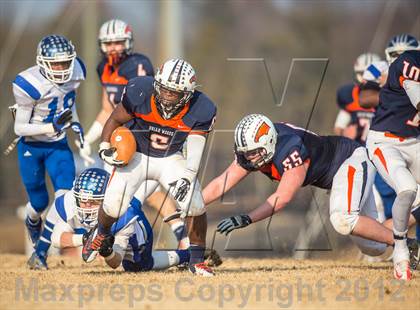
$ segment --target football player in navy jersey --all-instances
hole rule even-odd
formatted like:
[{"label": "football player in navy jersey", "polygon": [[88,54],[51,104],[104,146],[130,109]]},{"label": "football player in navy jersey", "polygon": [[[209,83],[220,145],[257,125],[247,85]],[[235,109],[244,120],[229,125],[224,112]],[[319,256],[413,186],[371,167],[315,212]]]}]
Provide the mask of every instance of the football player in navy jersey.
[{"label": "football player in navy jersey", "polygon": [[[85,260],[98,251],[110,235],[110,227],[126,210],[131,199],[140,186],[144,186],[143,197],[136,196],[141,202],[152,193],[159,184],[176,200],[182,218],[186,217],[189,226],[190,252],[189,268],[192,273],[205,276],[213,276],[212,270],[204,263],[205,240],[207,227],[206,212],[197,175],[206,141],[206,136],[212,129],[216,113],[216,105],[203,93],[196,90],[196,80],[195,71],[189,63],[181,59],[170,59],[159,68],[154,78],[148,77],[138,77],[130,80],[125,90],[121,103],[115,109],[106,123],[102,135],[99,154],[104,161],[115,167],[106,192],[103,206],[100,210],[98,232],[95,238],[91,237],[84,247],[82,255]],[[137,151],[126,167],[115,157],[115,149],[110,146],[110,137],[114,129],[130,121],[134,122],[130,128],[136,138]],[[182,153],[184,143],[186,144],[186,157]]]},{"label": "football player in navy jersey", "polygon": [[123,90],[127,84],[129,79],[139,76],[153,76],[154,72],[152,64],[147,56],[133,52],[133,35],[131,27],[125,22],[117,19],[113,19],[104,23],[100,29],[98,38],[100,50],[103,56],[97,67],[97,71],[102,87],[102,108],[92,125],[85,136],[85,143],[84,148],[80,149],[80,155],[85,161],[86,166],[94,162],[91,156],[91,144],[100,138],[104,124],[118,103],[120,103]]},{"label": "football player in navy jersey", "polygon": [[359,103],[360,85],[363,73],[369,65],[376,61],[380,61],[380,57],[378,55],[371,53],[363,53],[356,60],[354,67],[355,81],[341,86],[337,91],[337,104],[340,109],[335,122],[334,129],[334,133],[337,135],[342,135],[350,138],[362,143],[365,143],[371,118],[373,117],[374,109],[362,107]]},{"label": "football player in navy jersey", "polygon": [[[104,124],[114,109],[121,101],[122,92],[130,79],[139,76],[153,76],[154,72],[152,64],[148,57],[142,54],[133,52],[133,35],[131,27],[126,22],[116,19],[111,19],[103,24],[100,29],[98,39],[100,50],[103,56],[97,67],[97,71],[100,82],[102,86],[102,108],[94,122],[86,134],[84,148],[80,148],[80,154],[84,161],[86,166],[94,162],[91,156],[91,144],[100,138]],[[171,199],[165,199],[166,195],[158,188],[155,193],[151,195],[147,201],[147,204],[158,212],[164,217],[174,212],[175,208],[174,203]],[[185,236],[185,227],[180,220],[175,219],[168,222],[178,241],[182,243],[182,246],[187,246],[188,240]],[[113,168],[105,164],[105,168],[109,173]]]},{"label": "football player in navy jersey", "polygon": [[394,266],[394,276],[399,279],[411,279],[411,273],[409,263],[409,250],[407,246],[407,236],[408,224],[411,206],[416,199],[420,177],[420,162],[417,157],[420,152],[420,118],[419,114],[420,106],[420,53],[418,40],[405,36],[408,40],[409,46],[390,66],[386,83],[380,92],[380,101],[368,135],[367,146],[369,150],[369,154],[379,172],[386,182],[394,189],[397,194],[392,210],[395,244],[393,256]]},{"label": "football player in navy jersey", "polygon": [[220,222],[217,228],[219,232],[227,234],[234,230],[269,217],[287,205],[302,186],[312,185],[325,189],[331,189],[330,202],[330,221],[338,233],[345,235],[351,235],[352,240],[356,243],[363,253],[373,256],[381,255],[385,251],[386,246],[394,243],[392,231],[378,222],[378,216],[372,191],[372,187],[375,169],[368,157],[367,150],[358,143],[345,137],[331,136],[319,136],[313,133],[286,123],[278,123],[274,124],[265,116],[258,114],[253,114],[247,116],[240,121],[235,130],[235,150],[236,158],[226,170],[207,185],[203,191],[203,195],[206,205],[218,199],[253,171],[260,171],[273,180],[279,181],[278,189],[263,204],[248,214],[243,214],[225,219]]}]

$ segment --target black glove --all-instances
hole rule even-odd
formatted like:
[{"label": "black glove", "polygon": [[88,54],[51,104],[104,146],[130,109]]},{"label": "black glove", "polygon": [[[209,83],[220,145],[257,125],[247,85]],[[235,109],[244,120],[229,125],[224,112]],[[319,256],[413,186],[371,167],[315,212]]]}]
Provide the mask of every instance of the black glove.
[{"label": "black glove", "polygon": [[220,221],[217,227],[217,231],[222,234],[228,235],[233,230],[245,227],[252,223],[252,222],[251,218],[247,215],[243,214],[244,215],[239,215],[232,217],[224,219]]},{"label": "black glove", "polygon": [[53,119],[52,123],[55,131],[59,133],[66,129],[66,128],[70,127],[72,118],[72,112],[70,109],[66,109],[61,112],[53,117]]},{"label": "black glove", "polygon": [[113,246],[115,239],[116,238],[112,235],[109,235],[104,239],[100,248],[98,252],[103,257],[107,257],[111,255],[113,251]]}]

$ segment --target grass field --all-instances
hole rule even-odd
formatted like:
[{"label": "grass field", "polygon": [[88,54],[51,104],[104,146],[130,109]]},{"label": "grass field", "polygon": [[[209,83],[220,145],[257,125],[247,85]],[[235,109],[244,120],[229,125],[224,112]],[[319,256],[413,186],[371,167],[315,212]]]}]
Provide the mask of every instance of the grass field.
[{"label": "grass field", "polygon": [[348,260],[306,260],[298,261],[290,259],[227,259],[222,266],[217,268],[217,276],[213,278],[199,278],[174,268],[165,272],[125,273],[121,270],[113,271],[106,267],[103,261],[98,260],[89,265],[77,259],[66,257],[51,257],[49,262],[50,270],[43,272],[26,270],[26,258],[22,255],[13,255],[1,254],[0,259],[0,309],[111,309],[118,308],[153,309],[280,309],[284,308],[297,309],[420,309],[420,276],[417,271],[417,278],[407,283],[399,282],[392,279],[392,267],[390,263],[370,263]]}]

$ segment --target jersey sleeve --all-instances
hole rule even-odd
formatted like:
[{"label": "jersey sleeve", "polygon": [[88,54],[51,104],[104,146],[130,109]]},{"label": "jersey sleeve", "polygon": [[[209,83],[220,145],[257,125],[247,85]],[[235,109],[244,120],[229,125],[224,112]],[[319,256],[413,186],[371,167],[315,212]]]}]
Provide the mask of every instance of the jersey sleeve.
[{"label": "jersey sleeve", "polygon": [[105,59],[102,59],[100,63],[97,66],[96,71],[98,75],[99,80],[102,84],[102,77],[104,70],[105,63]]},{"label": "jersey sleeve", "polygon": [[194,124],[192,127],[192,133],[197,132],[201,132],[208,133],[212,131],[216,118],[217,109],[213,102],[206,96],[201,93],[197,101],[192,108],[192,113],[195,119]]},{"label": "jersey sleeve", "polygon": [[353,101],[352,94],[353,85],[348,84],[341,87],[337,90],[336,98],[337,104],[339,108],[345,110],[348,104],[352,102]]},{"label": "jersey sleeve", "polygon": [[62,220],[64,219],[58,218],[55,224],[53,231],[51,235],[51,242],[53,246],[57,248],[61,248],[61,235],[66,232],[74,233],[72,232],[74,232],[73,228],[66,222]]},{"label": "jersey sleeve", "polygon": [[296,167],[302,166],[306,161],[310,160],[309,153],[302,140],[298,135],[292,137],[288,140],[286,144],[281,146],[281,152],[277,152],[281,156],[274,156],[273,162],[277,169],[281,175],[285,172]]},{"label": "jersey sleeve", "polygon": [[388,81],[390,88],[395,89],[403,88],[403,82],[406,80],[420,81],[420,76],[418,68],[420,64],[420,60],[414,56],[420,54],[420,51],[407,51],[400,55],[397,60],[392,63],[389,69]]},{"label": "jersey sleeve", "polygon": [[129,114],[134,115],[136,111],[136,108],[138,108],[146,102],[153,90],[153,77],[137,77],[128,81],[128,83],[123,92],[121,102],[123,106]]},{"label": "jersey sleeve", "polygon": [[140,76],[154,76],[154,72],[153,67],[148,57],[141,54],[132,54],[129,59],[122,64],[120,70],[119,68],[119,73],[123,76],[128,80]]}]

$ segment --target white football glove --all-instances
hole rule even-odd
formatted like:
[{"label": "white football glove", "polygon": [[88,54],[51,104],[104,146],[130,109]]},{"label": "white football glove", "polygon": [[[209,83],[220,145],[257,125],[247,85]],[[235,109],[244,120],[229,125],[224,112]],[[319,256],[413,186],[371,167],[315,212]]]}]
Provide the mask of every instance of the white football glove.
[{"label": "white football glove", "polygon": [[169,184],[170,188],[170,192],[174,199],[180,202],[186,201],[185,200],[187,195],[190,189],[191,185],[191,181],[186,178],[182,178]]},{"label": "white football glove", "polygon": [[90,165],[95,163],[95,161],[91,155],[92,152],[90,143],[89,143],[85,140],[83,147],[81,147],[81,144],[79,140],[75,140],[75,143],[76,145],[79,149],[79,154],[82,159],[83,159],[85,167],[87,167]]},{"label": "white football glove", "polygon": [[116,159],[117,155],[116,148],[110,146],[112,145],[108,142],[101,142],[99,146],[99,155],[102,160],[111,165],[116,167],[120,167],[125,166],[124,161],[118,160]]}]

